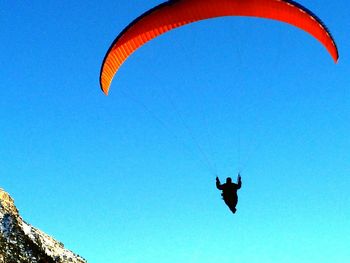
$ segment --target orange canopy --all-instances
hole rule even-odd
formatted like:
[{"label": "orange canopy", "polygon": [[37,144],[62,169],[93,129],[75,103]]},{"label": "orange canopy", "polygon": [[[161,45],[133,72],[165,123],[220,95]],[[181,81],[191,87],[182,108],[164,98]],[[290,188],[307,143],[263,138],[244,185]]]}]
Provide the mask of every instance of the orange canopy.
[{"label": "orange canopy", "polygon": [[124,29],[113,42],[106,55],[101,68],[100,77],[100,84],[103,91],[107,96],[112,79],[124,61],[137,49],[147,42],[166,32],[178,27],[201,20],[218,17],[229,16],[242,16],[266,18],[288,23],[301,29],[309,33],[324,45],[336,63],[338,59],[338,53],[336,45],[330,33],[320,19],[309,10],[294,1],[288,0],[171,0],[153,8],[137,18]]}]

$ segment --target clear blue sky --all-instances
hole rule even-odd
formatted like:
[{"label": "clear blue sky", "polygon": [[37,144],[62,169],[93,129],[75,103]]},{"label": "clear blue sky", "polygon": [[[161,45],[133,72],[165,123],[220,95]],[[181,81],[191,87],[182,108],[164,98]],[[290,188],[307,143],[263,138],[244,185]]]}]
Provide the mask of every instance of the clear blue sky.
[{"label": "clear blue sky", "polygon": [[[300,2],[319,16],[330,29],[339,47],[340,59],[336,66],[322,45],[305,33],[286,24],[258,19],[228,18],[205,21],[187,26],[164,35],[149,43],[132,55],[115,77],[108,98],[100,90],[98,81],[101,62],[109,46],[118,33],[133,19],[162,1],[121,0],[115,1],[36,1],[29,3],[18,1],[6,1],[1,4],[0,19],[1,30],[0,45],[0,185],[13,196],[24,219],[56,238],[91,262],[118,262],[133,263],[214,262],[285,263],[294,262],[343,263],[350,260],[350,200],[348,190],[350,186],[350,95],[349,90],[350,56],[349,1],[318,1],[304,0]],[[224,180],[229,175],[236,179],[237,169],[242,169],[243,186],[239,193],[238,213],[233,216],[225,206],[215,185],[215,172]]]}]

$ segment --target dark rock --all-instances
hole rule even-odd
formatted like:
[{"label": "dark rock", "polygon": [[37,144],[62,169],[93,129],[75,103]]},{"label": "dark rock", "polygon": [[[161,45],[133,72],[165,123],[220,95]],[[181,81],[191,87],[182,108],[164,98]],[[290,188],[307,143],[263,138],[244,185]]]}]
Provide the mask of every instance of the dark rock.
[{"label": "dark rock", "polygon": [[86,263],[87,261],[74,253],[64,248],[63,243],[57,241],[47,234],[25,222],[20,216],[13,200],[10,195],[0,188],[0,263],[64,263],[68,262],[75,263]]}]

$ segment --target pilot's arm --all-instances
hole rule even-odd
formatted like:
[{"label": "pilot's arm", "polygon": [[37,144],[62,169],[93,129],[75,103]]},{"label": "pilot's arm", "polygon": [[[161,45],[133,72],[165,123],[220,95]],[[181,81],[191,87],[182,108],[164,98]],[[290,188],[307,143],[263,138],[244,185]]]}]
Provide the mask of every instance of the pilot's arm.
[{"label": "pilot's arm", "polygon": [[240,189],[242,184],[242,182],[240,174],[238,174],[238,178],[237,181],[238,181],[237,185],[237,189]]},{"label": "pilot's arm", "polygon": [[223,190],[222,186],[218,177],[216,177],[216,186],[219,190]]}]

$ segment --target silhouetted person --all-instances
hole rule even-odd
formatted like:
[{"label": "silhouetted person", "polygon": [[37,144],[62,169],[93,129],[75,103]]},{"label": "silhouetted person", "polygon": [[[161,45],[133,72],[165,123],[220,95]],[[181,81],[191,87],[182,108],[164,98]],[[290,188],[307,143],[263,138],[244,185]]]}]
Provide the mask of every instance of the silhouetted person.
[{"label": "silhouetted person", "polygon": [[220,190],[222,190],[222,194],[223,199],[232,212],[235,213],[236,211],[236,206],[238,201],[237,190],[241,188],[242,183],[240,174],[238,173],[237,185],[236,183],[232,183],[232,180],[229,176],[226,180],[226,182],[227,183],[221,184],[219,179],[220,178],[216,177],[216,187]]}]

